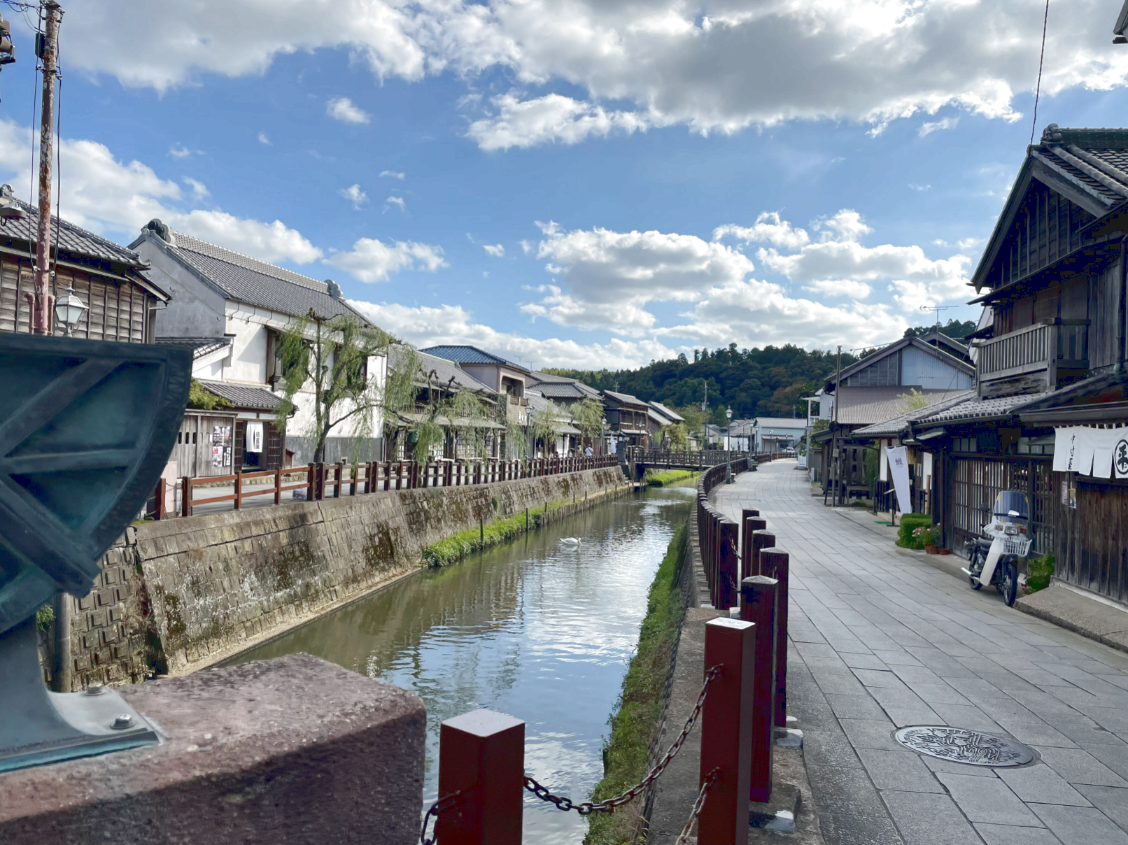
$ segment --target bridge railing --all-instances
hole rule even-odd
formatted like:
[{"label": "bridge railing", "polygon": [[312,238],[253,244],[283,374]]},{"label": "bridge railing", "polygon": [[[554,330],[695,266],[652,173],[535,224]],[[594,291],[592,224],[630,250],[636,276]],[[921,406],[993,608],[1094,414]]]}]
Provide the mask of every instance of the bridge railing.
[{"label": "bridge railing", "polygon": [[755,453],[746,451],[702,450],[676,450],[644,449],[640,447],[628,447],[625,452],[625,460],[629,463],[644,464],[648,466],[660,466],[682,468],[706,468],[720,465],[746,458],[763,458]]}]

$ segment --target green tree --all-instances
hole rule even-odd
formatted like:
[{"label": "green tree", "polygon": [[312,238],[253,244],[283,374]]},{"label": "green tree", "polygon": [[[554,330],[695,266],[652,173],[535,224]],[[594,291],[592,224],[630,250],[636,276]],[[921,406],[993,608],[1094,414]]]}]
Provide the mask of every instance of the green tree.
[{"label": "green tree", "polygon": [[592,398],[587,398],[573,405],[570,410],[575,427],[580,430],[584,439],[594,445],[601,436],[604,418],[604,408],[601,402]]},{"label": "green tree", "polygon": [[662,431],[662,442],[663,448],[673,451],[683,450],[688,448],[689,442],[687,429],[684,423],[678,423],[665,427]]},{"label": "green tree", "polygon": [[392,339],[390,335],[350,314],[326,319],[311,310],[307,316],[291,322],[280,339],[283,396],[276,413],[276,423],[282,430],[286,429],[296,408],[295,397],[301,390],[309,391],[312,401],[311,416],[305,434],[314,444],[314,462],[324,461],[326,441],[331,431],[347,421],[351,423],[349,436],[353,438],[357,451],[364,439],[372,437],[375,414],[385,406],[384,393],[378,379],[370,376],[367,369],[370,358],[387,355]]},{"label": "green tree", "polygon": [[187,407],[192,409],[207,410],[214,410],[228,407],[227,401],[221,397],[208,391],[199,381],[193,378],[190,382],[190,389]]}]

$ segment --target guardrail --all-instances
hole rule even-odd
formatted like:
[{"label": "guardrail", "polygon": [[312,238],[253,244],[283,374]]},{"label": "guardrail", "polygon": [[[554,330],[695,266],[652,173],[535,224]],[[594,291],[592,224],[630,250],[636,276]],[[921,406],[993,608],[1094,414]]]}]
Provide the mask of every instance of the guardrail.
[{"label": "guardrail", "polygon": [[[751,803],[768,801],[773,788],[773,751],[776,732],[786,731],[786,680],[788,553],[777,549],[761,529],[766,523],[756,510],[743,510],[740,527],[746,539],[738,552],[733,544],[734,559],[740,559],[742,580],[733,598],[740,605],[740,620],[721,617],[705,625],[704,680],[693,710],[669,749],[636,785],[607,800],[579,802],[556,794],[524,772],[525,721],[482,708],[444,721],[440,729],[438,798],[424,815],[419,841],[424,845],[519,845],[522,841],[522,799],[524,790],[562,810],[581,814],[611,813],[646,794],[683,747],[697,722],[701,725],[699,789],[676,845],[688,842],[696,823],[698,842],[714,845],[747,845]],[[708,492],[725,477],[723,466],[708,472],[699,482],[699,516],[704,505],[708,522],[724,520],[735,528],[739,527],[707,502]],[[721,535],[709,528],[713,540]]]},{"label": "guardrail", "polygon": [[731,459],[734,463],[742,459],[757,457],[756,453],[745,451],[699,450],[666,450],[644,449],[640,447],[626,447],[624,456],[627,463],[641,463],[650,466],[661,466],[683,468],[704,468],[727,464]]},{"label": "guardrail", "polygon": [[[248,500],[271,495],[273,505],[283,504],[282,493],[293,491],[293,501],[313,501],[387,491],[467,486],[569,473],[617,466],[614,455],[588,458],[558,458],[505,461],[430,461],[421,464],[413,461],[346,463],[312,463],[304,467],[279,469],[272,471],[239,472],[229,475],[198,478],[182,477],[172,487],[163,479],[158,485],[146,516],[156,520],[192,516],[196,507],[230,502],[234,510],[240,510]],[[230,485],[231,491],[207,495],[217,484]],[[177,506],[169,509],[167,499],[171,491]],[[268,483],[250,483],[261,479],[269,479]]]}]

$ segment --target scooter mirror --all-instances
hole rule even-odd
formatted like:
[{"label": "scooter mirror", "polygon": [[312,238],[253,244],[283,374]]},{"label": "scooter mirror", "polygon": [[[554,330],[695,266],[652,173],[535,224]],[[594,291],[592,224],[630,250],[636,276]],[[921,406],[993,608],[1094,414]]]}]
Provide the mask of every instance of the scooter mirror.
[{"label": "scooter mirror", "polygon": [[1008,516],[1014,518],[1020,517],[1020,513],[1018,511],[1014,510],[1009,510],[1008,512]]}]

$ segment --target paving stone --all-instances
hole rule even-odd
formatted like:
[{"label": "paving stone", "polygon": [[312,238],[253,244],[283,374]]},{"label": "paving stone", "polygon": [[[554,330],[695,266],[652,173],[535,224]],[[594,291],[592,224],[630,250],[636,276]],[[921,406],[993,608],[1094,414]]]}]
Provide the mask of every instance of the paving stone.
[{"label": "paving stone", "polygon": [[931,757],[927,755],[920,755],[920,758],[931,771],[938,773],[943,772],[985,778],[993,778],[997,777],[994,770],[987,767],[956,763],[957,762]]},{"label": "paving stone", "polygon": [[943,684],[942,679],[930,668],[926,666],[893,666],[892,671],[903,681],[908,685],[921,684]]},{"label": "paving stone", "polygon": [[909,682],[909,688],[925,702],[931,706],[938,704],[970,705],[969,700],[952,687],[938,679],[939,683],[921,683]]},{"label": "paving stone", "polygon": [[864,748],[882,749],[907,753],[911,753],[892,738],[894,727],[893,722],[885,720],[841,719],[840,722],[852,746],[859,749]]},{"label": "paving stone", "polygon": [[1109,734],[1106,739],[1098,744],[1084,744],[1083,748],[1108,767],[1122,777],[1128,779],[1128,744]]},{"label": "paving stone", "polygon": [[837,731],[810,730],[804,733],[804,741],[803,756],[809,768],[819,766],[849,767],[861,769],[862,765],[853,748],[843,732]]},{"label": "paving stone", "polygon": [[1019,827],[1007,825],[981,824],[973,825],[987,845],[1061,845],[1060,841],[1049,829],[1041,828]]},{"label": "paving stone", "polygon": [[1040,823],[1036,816],[1015,795],[1002,780],[995,778],[989,780],[972,776],[940,772],[937,777],[967,818],[973,822],[1037,827]]},{"label": "paving stone", "polygon": [[1028,767],[996,769],[996,773],[1015,793],[1022,800],[1027,803],[1058,804],[1086,807],[1090,805],[1088,801],[1054,771],[1045,764],[1036,764]]},{"label": "paving stone", "polygon": [[1087,751],[1079,748],[1036,747],[1044,763],[1050,767],[1068,783],[1118,787],[1128,787],[1128,782],[1110,769]]},{"label": "paving stone", "polygon": [[903,841],[891,819],[885,814],[879,818],[870,818],[846,814],[838,814],[823,812],[820,807],[819,821],[824,841],[829,845],[903,845]]},{"label": "paving stone", "polygon": [[931,707],[948,725],[982,732],[995,735],[1002,735],[1006,733],[995,721],[991,719],[977,707],[973,705],[967,705],[932,703]]},{"label": "paving stone", "polygon": [[952,800],[946,795],[892,791],[885,791],[882,796],[904,840],[907,845],[981,845],[981,840]]},{"label": "paving stone", "polygon": [[1053,728],[1044,721],[1035,717],[1031,721],[1003,716],[996,716],[995,720],[1018,741],[1031,746],[1050,746],[1068,748],[1075,748],[1076,744],[1070,739]]},{"label": "paving stone", "polygon": [[825,697],[835,715],[840,719],[847,718],[880,720],[885,716],[879,703],[870,694],[852,695],[844,695],[830,694]]},{"label": "paving stone", "polygon": [[883,650],[875,649],[871,652],[889,666],[898,665],[922,665],[918,659],[906,650]]},{"label": "paving stone", "polygon": [[870,818],[887,816],[878,794],[865,769],[821,766],[807,769],[815,804],[818,808],[832,814],[862,816]]},{"label": "paving stone", "polygon": [[912,792],[927,792],[942,793],[943,789],[936,777],[921,761],[917,755],[897,752],[862,748],[857,751],[876,788],[880,790],[891,789]]},{"label": "paving stone", "polygon": [[878,657],[873,654],[864,655],[862,654],[846,654],[841,657],[845,664],[852,668],[881,670],[887,668],[886,664]]},{"label": "paving stone", "polygon": [[866,687],[878,687],[906,689],[906,685],[901,681],[893,671],[886,670],[882,671],[862,669],[852,669],[853,673]]},{"label": "paving stone", "polygon": [[1128,834],[1114,823],[1098,809],[1068,806],[1034,804],[1031,808],[1064,845],[1128,845]]},{"label": "paving stone", "polygon": [[828,674],[823,676],[816,675],[816,681],[824,694],[853,694],[857,695],[865,694],[865,688],[857,678],[850,675],[834,675]]}]

